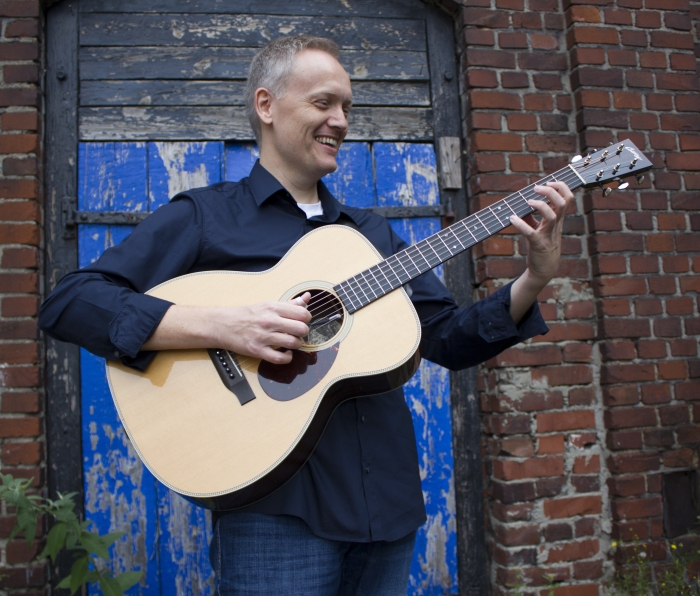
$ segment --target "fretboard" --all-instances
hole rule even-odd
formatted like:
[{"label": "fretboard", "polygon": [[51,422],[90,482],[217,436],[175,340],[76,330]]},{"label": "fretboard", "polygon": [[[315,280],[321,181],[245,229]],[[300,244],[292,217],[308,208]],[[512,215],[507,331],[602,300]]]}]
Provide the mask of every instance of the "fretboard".
[{"label": "fretboard", "polygon": [[333,288],[350,314],[356,311],[442,263],[511,225],[509,217],[514,214],[522,218],[536,211],[526,201],[532,199],[547,200],[534,190],[534,186],[557,180],[563,181],[573,190],[584,185],[572,167],[568,166],[479,211],[338,284]]}]

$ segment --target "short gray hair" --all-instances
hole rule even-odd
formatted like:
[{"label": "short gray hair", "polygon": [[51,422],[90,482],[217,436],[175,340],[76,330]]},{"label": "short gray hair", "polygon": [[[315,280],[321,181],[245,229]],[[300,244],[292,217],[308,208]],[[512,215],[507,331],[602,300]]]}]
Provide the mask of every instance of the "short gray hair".
[{"label": "short gray hair", "polygon": [[261,87],[265,87],[275,98],[281,98],[284,94],[294,63],[297,54],[308,49],[319,50],[325,52],[338,60],[341,52],[337,43],[327,38],[304,35],[298,35],[289,37],[280,37],[267,44],[256,54],[251,62],[245,92],[245,102],[247,115],[257,141],[260,145],[262,127],[255,108],[255,91]]}]

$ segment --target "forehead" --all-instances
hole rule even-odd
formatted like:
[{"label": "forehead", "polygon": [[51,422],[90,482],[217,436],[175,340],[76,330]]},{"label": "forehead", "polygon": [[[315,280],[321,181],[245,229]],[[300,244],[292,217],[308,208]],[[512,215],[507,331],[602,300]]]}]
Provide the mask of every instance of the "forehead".
[{"label": "forehead", "polygon": [[348,74],[339,62],[332,55],[320,50],[308,49],[297,54],[290,75],[288,86],[303,89],[307,92],[320,87],[328,88],[329,91],[343,91],[350,94],[350,80]]}]

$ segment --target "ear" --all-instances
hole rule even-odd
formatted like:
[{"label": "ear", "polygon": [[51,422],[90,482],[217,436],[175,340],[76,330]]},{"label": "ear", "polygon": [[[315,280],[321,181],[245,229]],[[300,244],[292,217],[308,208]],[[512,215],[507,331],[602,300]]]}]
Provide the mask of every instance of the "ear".
[{"label": "ear", "polygon": [[274,96],[265,88],[261,87],[256,89],[254,97],[254,105],[259,119],[263,123],[268,125],[272,123],[272,105],[274,101]]}]

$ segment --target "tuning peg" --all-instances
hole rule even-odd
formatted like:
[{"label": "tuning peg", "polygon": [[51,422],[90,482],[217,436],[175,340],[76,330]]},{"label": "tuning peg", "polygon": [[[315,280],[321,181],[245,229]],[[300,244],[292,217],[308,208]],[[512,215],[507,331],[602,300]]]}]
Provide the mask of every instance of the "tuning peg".
[{"label": "tuning peg", "polygon": [[581,160],[582,158],[582,156],[580,155],[576,155],[571,159],[571,163],[575,163]]},{"label": "tuning peg", "polygon": [[612,188],[610,187],[605,187],[603,191],[603,196],[606,197],[610,195],[612,191]]},{"label": "tuning peg", "polygon": [[618,147],[616,153],[618,153],[618,154],[622,152],[624,148],[624,143],[621,143]]},{"label": "tuning peg", "polygon": [[623,190],[629,187],[629,183],[628,182],[624,182],[620,184],[619,184],[617,188],[617,190]]},{"label": "tuning peg", "polygon": [[644,182],[645,176],[643,175],[637,175],[636,177],[636,181],[638,185],[640,185]]},{"label": "tuning peg", "polygon": [[611,141],[608,145],[609,148],[611,146],[615,143],[612,142]]}]

